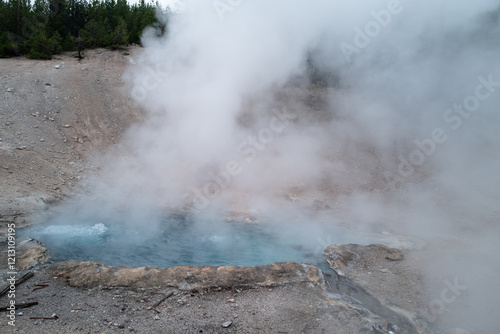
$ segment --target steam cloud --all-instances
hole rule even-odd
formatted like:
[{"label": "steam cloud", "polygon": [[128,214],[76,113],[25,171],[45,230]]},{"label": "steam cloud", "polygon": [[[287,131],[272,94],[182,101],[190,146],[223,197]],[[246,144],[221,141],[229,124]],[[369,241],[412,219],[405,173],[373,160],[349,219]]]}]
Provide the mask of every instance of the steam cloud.
[{"label": "steam cloud", "polygon": [[[131,94],[147,112],[148,120],[129,131],[119,153],[108,153],[107,162],[91,196],[99,203],[100,214],[119,221],[153,223],[165,208],[186,208],[203,212],[222,210],[254,212],[270,216],[297,207],[306,208],[317,198],[327,201],[338,219],[361,224],[381,223],[400,233],[432,240],[456,240],[428,267],[439,277],[458,280],[468,288],[459,298],[465,306],[445,305],[450,311],[443,321],[449,329],[461,327],[478,333],[495,332],[495,311],[500,292],[497,286],[500,264],[498,259],[500,182],[500,139],[498,135],[500,95],[500,7],[497,0],[461,1],[313,1],[191,1],[185,12],[176,14],[169,22],[168,33],[159,38],[153,28],[144,34],[144,50],[126,74]],[[309,86],[314,73],[328,73],[329,88]]]}]

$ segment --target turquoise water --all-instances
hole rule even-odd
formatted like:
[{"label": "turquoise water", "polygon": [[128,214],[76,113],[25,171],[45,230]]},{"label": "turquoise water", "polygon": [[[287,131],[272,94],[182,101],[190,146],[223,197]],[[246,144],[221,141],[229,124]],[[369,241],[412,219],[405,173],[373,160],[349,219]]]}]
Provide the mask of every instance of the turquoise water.
[{"label": "turquoise water", "polygon": [[118,224],[109,224],[99,221],[68,224],[51,224],[51,222],[31,227],[20,231],[21,236],[30,236],[40,241],[49,249],[52,261],[74,260],[83,261],[99,261],[106,265],[144,266],[169,267],[183,265],[199,266],[208,265],[233,265],[250,266],[267,264],[282,261],[291,261],[311,263],[317,265],[325,264],[325,257],[320,253],[327,245],[319,245],[315,241],[308,244],[293,237],[280,224],[246,224],[241,222],[203,221],[180,215],[173,215],[166,218],[155,228],[149,226],[125,227]]}]

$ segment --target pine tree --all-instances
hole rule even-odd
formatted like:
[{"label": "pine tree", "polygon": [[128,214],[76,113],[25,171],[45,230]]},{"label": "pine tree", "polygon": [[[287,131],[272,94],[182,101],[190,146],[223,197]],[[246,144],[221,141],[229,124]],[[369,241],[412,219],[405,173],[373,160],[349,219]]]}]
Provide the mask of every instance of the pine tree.
[{"label": "pine tree", "polygon": [[147,3],[143,0],[137,4],[129,5],[126,0],[33,0],[0,0],[0,57],[8,57],[26,53],[30,58],[49,59],[54,53],[77,50],[80,58],[83,48],[107,47],[116,48],[132,43],[139,43],[143,29],[148,26],[156,26],[162,34],[165,29],[165,24],[161,25],[156,18],[156,11],[160,9],[158,4]]}]

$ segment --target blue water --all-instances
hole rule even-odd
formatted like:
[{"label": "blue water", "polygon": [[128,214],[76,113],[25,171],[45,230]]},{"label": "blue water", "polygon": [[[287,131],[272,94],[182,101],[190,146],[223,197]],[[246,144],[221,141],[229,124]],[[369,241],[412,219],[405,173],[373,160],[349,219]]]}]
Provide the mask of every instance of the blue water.
[{"label": "blue water", "polygon": [[306,244],[289,236],[282,226],[270,224],[247,224],[240,222],[208,221],[199,221],[182,215],[172,215],[153,228],[149,226],[124,227],[119,224],[109,224],[99,221],[63,225],[47,223],[30,227],[19,232],[23,236],[30,236],[42,242],[49,250],[53,261],[73,260],[84,261],[98,261],[108,265],[171,267],[182,265],[200,266],[207,265],[230,265],[251,266],[267,264],[280,261],[292,261],[308,263],[322,266],[327,263],[321,252],[326,244],[319,247],[317,241]]}]

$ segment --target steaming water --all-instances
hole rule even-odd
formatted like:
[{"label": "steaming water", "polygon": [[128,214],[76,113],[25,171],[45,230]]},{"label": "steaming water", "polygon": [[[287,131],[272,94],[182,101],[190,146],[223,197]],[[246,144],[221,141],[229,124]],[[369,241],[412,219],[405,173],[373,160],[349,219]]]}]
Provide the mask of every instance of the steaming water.
[{"label": "steaming water", "polygon": [[[63,225],[47,223],[25,229],[19,233],[23,236],[30,236],[42,242],[49,250],[53,261],[73,260],[86,261],[98,261],[108,265],[169,267],[181,265],[241,265],[248,266],[261,265],[281,261],[307,262],[326,268],[325,257],[321,254],[326,245],[313,236],[305,239],[302,231],[296,231],[295,235],[291,235],[289,231],[283,229],[283,225],[270,223],[257,225],[238,222],[200,221],[177,215],[166,218],[156,230],[120,226],[103,222],[78,223]],[[328,242],[346,242],[360,238],[347,235],[345,230],[330,230]]]}]

